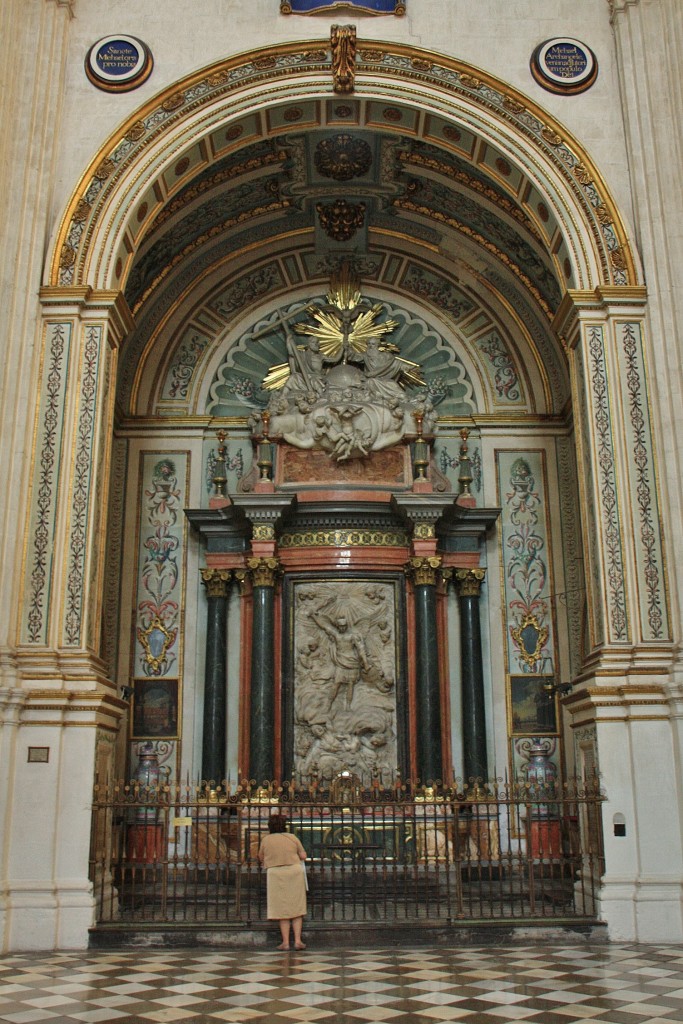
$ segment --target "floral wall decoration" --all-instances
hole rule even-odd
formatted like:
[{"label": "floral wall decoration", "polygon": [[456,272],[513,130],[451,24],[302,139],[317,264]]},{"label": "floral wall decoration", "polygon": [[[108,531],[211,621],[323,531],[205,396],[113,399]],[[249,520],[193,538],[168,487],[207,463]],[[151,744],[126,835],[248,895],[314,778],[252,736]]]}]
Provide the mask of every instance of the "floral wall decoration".
[{"label": "floral wall decoration", "polygon": [[508,669],[510,673],[536,673],[552,675],[554,667],[553,625],[550,601],[552,589],[548,540],[547,505],[545,493],[545,453],[541,451],[517,452],[500,450],[497,455],[502,512],[501,521],[507,619]]},{"label": "floral wall decoration", "polygon": [[187,399],[192,379],[203,355],[209,344],[209,337],[191,329],[186,335],[176,352],[165,381],[162,398],[172,400],[183,400]]},{"label": "floral wall decoration", "polygon": [[512,358],[497,331],[491,331],[488,336],[478,341],[478,347],[487,356],[490,363],[495,392],[498,402],[523,403],[524,399],[520,380]]},{"label": "floral wall decoration", "polygon": [[141,524],[139,547],[139,568],[136,625],[135,675],[160,676],[169,674],[178,661],[177,641],[179,632],[180,584],[180,567],[184,528],[182,512],[185,492],[186,456],[176,454],[160,458],[159,454],[147,453],[143,456],[142,479]]}]

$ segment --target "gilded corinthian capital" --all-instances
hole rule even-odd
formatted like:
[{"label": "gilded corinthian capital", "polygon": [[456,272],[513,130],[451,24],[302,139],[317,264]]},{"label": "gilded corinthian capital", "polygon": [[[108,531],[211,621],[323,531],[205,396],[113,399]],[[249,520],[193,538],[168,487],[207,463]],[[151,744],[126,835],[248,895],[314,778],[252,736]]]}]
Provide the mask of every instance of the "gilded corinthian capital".
[{"label": "gilded corinthian capital", "polygon": [[200,570],[203,585],[205,585],[207,590],[207,596],[210,598],[223,598],[227,597],[228,589],[228,585],[232,577],[231,571],[226,569],[217,569],[205,568]]},{"label": "gilded corinthian capital", "polygon": [[462,597],[479,596],[481,586],[486,574],[486,569],[482,568],[475,568],[473,569],[456,569],[453,576],[457,589],[458,595]]},{"label": "gilded corinthian capital", "polygon": [[252,575],[253,585],[260,587],[274,587],[278,571],[280,568],[280,563],[278,559],[274,557],[261,557],[263,558],[252,557],[247,560],[247,566]]},{"label": "gilded corinthian capital", "polygon": [[442,559],[438,556],[418,557],[416,556],[411,558],[405,569],[407,575],[412,578],[413,584],[417,586],[424,585],[436,585],[438,571],[442,564]]}]

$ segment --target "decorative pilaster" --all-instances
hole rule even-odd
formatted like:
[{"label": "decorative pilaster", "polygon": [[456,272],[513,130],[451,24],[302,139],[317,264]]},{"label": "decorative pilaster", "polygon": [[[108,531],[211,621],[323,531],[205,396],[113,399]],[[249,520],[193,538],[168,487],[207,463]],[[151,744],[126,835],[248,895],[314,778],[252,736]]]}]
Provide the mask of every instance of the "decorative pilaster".
[{"label": "decorative pilaster", "polygon": [[275,588],[280,561],[274,557],[261,558],[253,557],[247,560],[247,566],[253,581],[253,609],[251,665],[250,738],[249,774],[259,785],[274,778],[274,729],[275,713],[274,690],[275,680],[274,613]]},{"label": "decorative pilaster", "polygon": [[465,778],[486,780],[488,776],[483,666],[479,602],[481,587],[487,571],[483,568],[455,569],[453,575],[460,604],[463,735],[464,765]]},{"label": "decorative pilaster", "polygon": [[67,649],[79,656],[83,651],[99,654],[104,547],[100,542],[106,531],[108,471],[111,453],[117,348],[119,340],[131,329],[132,320],[124,298],[115,292],[97,292],[87,288],[59,289],[44,288],[41,293],[46,349],[36,427],[37,439],[28,509],[28,540],[23,579],[21,640],[27,645]]},{"label": "decorative pilaster", "polygon": [[206,589],[208,603],[202,747],[202,779],[210,784],[219,784],[225,776],[226,753],[227,699],[226,683],[227,679],[227,609],[228,588],[232,575],[228,569],[200,569],[202,582]]},{"label": "decorative pilaster", "polygon": [[[668,659],[666,647],[671,637],[661,521],[644,352],[645,289],[606,287],[594,292],[572,292],[564,299],[556,319],[555,328],[563,333],[570,349],[578,435],[579,469],[585,499],[581,504],[584,534],[593,658],[604,667],[629,669],[635,655],[648,672],[663,670]],[[656,665],[655,644],[664,660]]]},{"label": "decorative pilaster", "polygon": [[[680,326],[683,322],[683,296],[678,277],[683,255],[683,234],[670,228],[672,202],[680,202],[680,156],[682,132],[679,116],[680,95],[671,90],[671,68],[679,66],[683,55],[680,3],[672,2],[655,4],[630,0],[610,0],[620,86],[634,220],[639,252],[647,271],[648,305],[647,334],[624,322],[620,348],[629,364],[639,362],[641,343],[646,368],[630,375],[629,411],[625,418],[633,432],[632,452],[638,463],[636,472],[643,567],[650,580],[650,592],[645,594],[649,633],[666,639],[669,627],[665,612],[660,621],[661,601],[655,599],[655,583],[659,577],[660,598],[672,591],[672,609],[683,607],[683,573],[673,570],[661,586],[662,575],[653,541],[660,543],[659,513],[652,498],[655,489],[654,466],[646,466],[646,457],[652,458],[647,439],[652,416],[661,479],[667,481],[661,495],[661,519],[668,534],[666,556],[671,567],[680,566],[683,553],[683,509],[679,490],[682,473],[680,382],[683,376],[683,350],[680,343]],[[679,646],[677,682],[683,685],[683,657]],[[650,399],[642,385],[649,378]]]},{"label": "decorative pilaster", "polygon": [[417,719],[417,773],[423,783],[429,784],[443,777],[441,722],[441,702],[436,605],[436,587],[442,562],[439,556],[412,557],[405,570],[413,583],[415,616],[415,640]]}]

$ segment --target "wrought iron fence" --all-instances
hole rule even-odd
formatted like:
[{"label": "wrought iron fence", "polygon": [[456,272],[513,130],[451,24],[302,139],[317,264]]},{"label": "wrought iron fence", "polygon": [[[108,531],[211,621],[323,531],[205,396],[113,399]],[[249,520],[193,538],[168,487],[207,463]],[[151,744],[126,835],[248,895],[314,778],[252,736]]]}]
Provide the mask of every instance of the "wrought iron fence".
[{"label": "wrought iron fence", "polygon": [[309,886],[308,922],[404,922],[441,923],[497,921],[509,923],[566,919],[595,920],[597,887],[602,870],[600,791],[597,784],[487,784],[416,787],[399,780],[393,785],[364,788],[349,775],[327,784],[314,780],[309,787],[243,784],[233,789],[170,783],[152,787],[134,782],[95,786],[91,850],[91,876],[98,905],[98,923],[215,924],[250,926],[266,920],[265,875],[256,856],[271,813],[284,813],[306,849]]}]

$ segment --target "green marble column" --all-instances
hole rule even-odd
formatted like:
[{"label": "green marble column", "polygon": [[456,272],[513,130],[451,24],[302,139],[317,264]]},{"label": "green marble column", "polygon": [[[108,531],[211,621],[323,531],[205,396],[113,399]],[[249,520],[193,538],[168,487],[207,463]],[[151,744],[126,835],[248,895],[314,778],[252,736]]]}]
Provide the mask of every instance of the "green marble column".
[{"label": "green marble column", "polygon": [[443,778],[441,723],[441,701],[436,610],[436,594],[437,572],[442,561],[438,556],[411,559],[408,570],[413,580],[414,593],[417,719],[417,774],[423,784],[430,784]]},{"label": "green marble column", "polygon": [[227,611],[228,589],[231,573],[228,569],[201,569],[202,582],[206,588],[208,604],[202,744],[202,780],[214,786],[224,781],[226,770],[227,678]]},{"label": "green marble column", "polygon": [[276,575],[279,564],[275,557],[267,558],[250,558],[247,562],[253,581],[253,602],[252,625],[249,776],[259,785],[274,778],[274,744],[275,704],[274,695],[275,673],[274,630],[274,604]]},{"label": "green marble column", "polygon": [[488,780],[488,770],[485,705],[479,602],[481,585],[484,579],[486,569],[455,569],[454,577],[460,604],[463,733],[464,775],[466,780],[475,779]]}]

